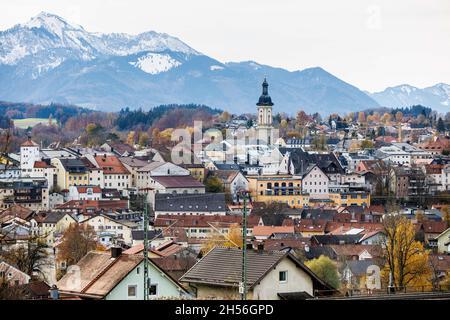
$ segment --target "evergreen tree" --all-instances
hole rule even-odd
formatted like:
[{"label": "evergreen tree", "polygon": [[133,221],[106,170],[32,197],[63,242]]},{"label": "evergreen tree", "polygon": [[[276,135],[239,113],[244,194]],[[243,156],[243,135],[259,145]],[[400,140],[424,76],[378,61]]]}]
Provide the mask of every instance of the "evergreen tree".
[{"label": "evergreen tree", "polygon": [[445,125],[443,120],[441,119],[443,118],[439,118],[437,124],[437,130],[442,133],[443,132],[445,132]]}]

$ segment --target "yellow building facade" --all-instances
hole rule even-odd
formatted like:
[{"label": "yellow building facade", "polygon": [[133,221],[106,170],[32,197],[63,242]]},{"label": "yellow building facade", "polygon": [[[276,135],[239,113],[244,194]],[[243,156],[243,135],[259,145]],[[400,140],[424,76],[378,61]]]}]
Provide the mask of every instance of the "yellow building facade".
[{"label": "yellow building facade", "polygon": [[295,178],[289,175],[278,175],[274,176],[247,176],[249,183],[249,189],[253,202],[263,202],[267,204],[274,203],[285,203],[294,208],[302,208],[309,205],[309,194],[302,194],[302,180],[299,178]]}]

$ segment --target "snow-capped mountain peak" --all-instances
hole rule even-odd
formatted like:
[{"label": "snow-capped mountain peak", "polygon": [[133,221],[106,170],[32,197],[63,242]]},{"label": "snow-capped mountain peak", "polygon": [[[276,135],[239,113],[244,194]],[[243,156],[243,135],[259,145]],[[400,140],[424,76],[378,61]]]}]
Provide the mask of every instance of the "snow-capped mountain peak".
[{"label": "snow-capped mountain peak", "polygon": [[381,92],[370,94],[380,105],[388,107],[406,107],[419,104],[432,108],[440,112],[447,112],[447,109],[450,104],[450,85],[443,83],[439,83],[433,86],[425,88],[419,88],[406,84],[388,88]]},{"label": "snow-capped mountain peak", "polygon": [[[54,54],[58,51],[58,61],[64,61],[70,58],[87,61],[106,56],[126,56],[144,52],[158,52],[169,51],[178,52],[188,55],[201,55],[199,53],[180,40],[169,35],[152,31],[142,33],[138,35],[118,34],[102,34],[89,32],[78,25],[70,23],[57,15],[41,12],[26,23],[18,25],[0,33],[0,64],[15,65],[24,59],[37,55],[41,55],[39,64],[53,66],[57,65],[54,58],[49,61],[42,61],[46,55]],[[43,67],[42,71],[52,69]]]},{"label": "snow-capped mountain peak", "polygon": [[62,37],[65,30],[69,29],[74,30],[84,30],[81,26],[76,25],[72,25],[62,18],[56,15],[45,12],[41,12],[40,14],[32,18],[26,23],[23,26],[30,29],[37,28],[43,28],[52,33]]}]

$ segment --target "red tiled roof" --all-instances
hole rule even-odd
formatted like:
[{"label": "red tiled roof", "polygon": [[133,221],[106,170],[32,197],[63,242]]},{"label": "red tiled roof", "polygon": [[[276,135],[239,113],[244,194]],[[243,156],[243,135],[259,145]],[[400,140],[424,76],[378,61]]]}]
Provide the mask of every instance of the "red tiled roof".
[{"label": "red tiled roof", "polygon": [[294,226],[255,226],[253,229],[253,235],[256,236],[269,236],[275,233],[294,233]]},{"label": "red tiled roof", "polygon": [[78,192],[81,193],[86,193],[88,188],[92,189],[92,192],[95,193],[101,193],[102,191],[100,187],[98,186],[76,186]]},{"label": "red tiled roof", "polygon": [[54,168],[54,166],[48,164],[44,161],[35,161],[34,166],[34,168]]},{"label": "red tiled roof", "polygon": [[40,146],[29,138],[29,139],[20,145],[23,147],[36,147]]},{"label": "red tiled roof", "polygon": [[327,224],[327,220],[300,219],[302,220],[295,220],[294,224],[295,228],[295,232],[324,232],[326,228]]},{"label": "red tiled roof", "polygon": [[97,163],[103,170],[105,174],[130,174],[130,173],[120,160],[116,157],[115,156],[111,156],[105,155],[107,156],[96,156],[95,159]]},{"label": "red tiled roof", "polygon": [[382,255],[382,251],[381,246],[377,245],[359,245],[347,244],[345,245],[330,245],[330,246],[337,255],[337,256],[344,257],[360,255],[365,250],[374,257],[381,257]]},{"label": "red tiled roof", "polygon": [[16,204],[0,212],[0,218],[7,217],[17,217],[24,220],[28,220],[28,218],[30,218],[33,213],[33,211],[21,206]]},{"label": "red tiled roof", "polygon": [[[175,222],[174,227],[207,227],[207,228],[211,227],[210,224],[216,226],[225,227],[229,227],[234,224],[238,224],[241,225],[242,221],[242,216],[238,215],[232,215],[224,216],[216,215],[212,216],[180,215],[160,215],[155,219],[154,226],[161,228],[171,225]],[[260,216],[250,215],[247,220],[247,225],[251,228],[258,225],[260,218]]]},{"label": "red tiled roof", "polygon": [[447,229],[447,222],[445,221],[431,221],[427,220],[422,222],[423,228],[425,233],[431,233],[440,234],[443,232]]},{"label": "red tiled roof", "polygon": [[347,231],[353,228],[363,229],[366,231],[364,232],[369,232],[377,230],[382,230],[384,226],[380,223],[358,222],[328,222],[325,231],[328,233],[340,229],[338,230],[344,231],[342,230],[347,230]]},{"label": "red tiled roof", "polygon": [[72,200],[56,207],[56,209],[68,209],[77,210],[81,212],[85,212],[88,210],[94,210],[98,211],[101,210],[105,210],[112,209],[110,210],[128,209],[128,200]]}]

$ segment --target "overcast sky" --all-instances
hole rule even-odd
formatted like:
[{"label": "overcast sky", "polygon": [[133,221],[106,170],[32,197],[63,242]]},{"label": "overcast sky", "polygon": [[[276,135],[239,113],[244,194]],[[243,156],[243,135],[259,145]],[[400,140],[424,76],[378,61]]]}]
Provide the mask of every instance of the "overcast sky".
[{"label": "overcast sky", "polygon": [[429,86],[439,82],[450,83],[450,0],[306,0],[125,0],[0,0],[0,30],[4,30],[18,23],[25,22],[42,11],[54,13],[83,26],[87,31],[138,33],[151,30],[168,33],[179,38],[195,49],[223,62],[253,60],[263,64],[282,67],[291,70],[297,70],[315,66],[320,66],[342,79],[364,90],[375,91],[391,86],[407,83],[420,87]]}]

